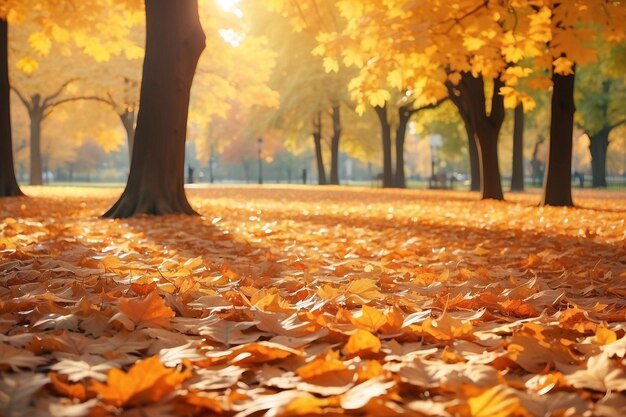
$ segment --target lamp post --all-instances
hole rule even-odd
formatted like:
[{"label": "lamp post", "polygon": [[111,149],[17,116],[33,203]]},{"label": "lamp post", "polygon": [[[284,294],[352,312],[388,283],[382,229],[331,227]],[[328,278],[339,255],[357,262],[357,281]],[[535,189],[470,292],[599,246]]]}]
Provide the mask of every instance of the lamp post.
[{"label": "lamp post", "polygon": [[429,138],[429,142],[431,150],[431,179],[434,179],[436,173],[435,171],[436,167],[437,151],[442,145],[442,135],[431,135]]},{"label": "lamp post", "polygon": [[258,138],[257,142],[258,148],[258,166],[259,170],[258,181],[259,184],[263,184],[262,171],[262,155],[264,143],[263,142],[263,138]]}]

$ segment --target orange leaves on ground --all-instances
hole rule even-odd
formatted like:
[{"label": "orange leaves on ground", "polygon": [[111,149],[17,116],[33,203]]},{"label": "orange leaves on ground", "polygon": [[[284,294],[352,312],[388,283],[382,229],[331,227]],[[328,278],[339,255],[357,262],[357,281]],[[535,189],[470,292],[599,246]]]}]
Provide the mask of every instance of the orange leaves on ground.
[{"label": "orange leaves on ground", "polygon": [[116,196],[105,190],[82,190],[79,198],[68,189],[32,189],[40,198],[2,200],[0,209],[0,329],[0,410],[11,415],[85,415],[118,414],[220,415],[226,417],[336,415],[341,412],[357,415],[482,416],[621,415],[626,393],[624,362],[626,355],[624,249],[626,198],[577,196],[581,205],[594,209],[536,208],[534,195],[514,195],[510,203],[480,202],[465,193],[347,189],[221,187],[189,190],[192,201],[205,217],[139,217],[117,222],[98,218]]},{"label": "orange leaves on ground", "polygon": [[118,321],[129,330],[133,330],[137,327],[159,327],[164,328],[169,327],[170,319],[175,316],[174,312],[159,295],[157,291],[153,291],[142,299],[130,299],[124,298],[120,299],[119,305],[120,313],[113,316],[111,320]]},{"label": "orange leaves on ground", "polygon": [[99,395],[103,402],[119,407],[127,405],[132,406],[154,403],[175,390],[180,384],[191,376],[192,372],[188,363],[182,371],[175,368],[166,368],[161,362],[159,356],[154,356],[143,360],[132,366],[127,373],[115,367],[109,371],[106,385],[97,381],[93,381],[90,390]]}]

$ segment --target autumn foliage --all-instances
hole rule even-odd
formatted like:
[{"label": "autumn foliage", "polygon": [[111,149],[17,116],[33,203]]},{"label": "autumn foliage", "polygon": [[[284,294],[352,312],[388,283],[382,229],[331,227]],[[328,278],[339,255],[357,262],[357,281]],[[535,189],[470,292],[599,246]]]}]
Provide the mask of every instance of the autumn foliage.
[{"label": "autumn foliage", "polygon": [[481,202],[464,193],[286,188],[221,188],[191,192],[191,202],[203,216],[104,220],[98,216],[119,190],[26,190],[39,198],[4,199],[0,208],[0,414],[8,417],[28,415],[79,416],[196,416],[397,415],[420,416],[618,416],[626,405],[625,271],[626,201],[617,195],[577,195],[582,208],[535,208],[538,196],[509,196],[514,202]]}]

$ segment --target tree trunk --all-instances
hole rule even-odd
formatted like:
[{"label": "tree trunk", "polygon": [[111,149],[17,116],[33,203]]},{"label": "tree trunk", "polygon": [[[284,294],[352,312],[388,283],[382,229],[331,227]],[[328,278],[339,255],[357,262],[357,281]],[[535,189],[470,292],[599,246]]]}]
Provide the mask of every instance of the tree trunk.
[{"label": "tree trunk", "polygon": [[544,190],[541,205],[564,206],[573,206],[571,191],[571,178],[573,125],[575,108],[574,97],[575,74],[563,75],[553,73],[552,77],[553,83],[553,89],[551,107],[551,119],[549,152],[544,181]]},{"label": "tree trunk", "polygon": [[339,178],[339,148],[342,129],[341,126],[341,120],[340,105],[334,105],[332,109],[333,131],[333,135],[331,141],[331,163],[330,180],[330,184],[337,185],[340,183]]},{"label": "tree trunk", "polygon": [[470,191],[480,191],[481,189],[480,166],[478,148],[476,141],[474,127],[470,124],[465,123],[466,131],[468,135],[468,149],[470,168]]},{"label": "tree trunk", "polygon": [[590,136],[590,143],[589,147],[591,154],[592,180],[592,187],[597,188],[607,188],[606,173],[606,164],[607,152],[609,144],[609,129],[606,128],[595,134]]},{"label": "tree trunk", "polygon": [[318,185],[327,185],[326,175],[325,170],[323,159],[322,146],[321,142],[322,136],[322,126],[321,111],[317,113],[317,114],[313,121],[313,134],[317,167],[318,175]]},{"label": "tree trunk", "polygon": [[10,89],[8,73],[8,24],[6,20],[0,19],[0,197],[15,196],[21,196],[23,194],[19,187],[16,179],[13,158],[12,137],[10,107]]},{"label": "tree trunk", "polygon": [[524,174],[523,151],[524,121],[524,113],[523,104],[519,103],[514,112],[513,152],[512,165],[511,191],[524,191]]},{"label": "tree trunk", "polygon": [[119,116],[126,132],[127,136],[129,156],[129,160],[132,161],[133,148],[134,146],[135,128],[134,124],[135,120],[135,111],[126,110],[121,114]]},{"label": "tree trunk", "polygon": [[43,185],[43,174],[41,148],[41,129],[43,118],[43,109],[41,106],[41,96],[37,94],[31,97],[31,108],[29,109],[30,125],[30,185]]},{"label": "tree trunk", "polygon": [[459,90],[448,81],[446,84],[450,98],[459,112],[464,124],[468,140],[468,151],[470,170],[470,191],[480,191],[481,187],[480,176],[480,168],[478,150],[475,137],[475,130],[471,118],[470,113],[466,106],[465,102],[461,99]]},{"label": "tree trunk", "polygon": [[189,204],[184,191],[185,157],[185,146],[190,90],[199,57],[205,47],[205,36],[199,20],[197,0],[146,0],[146,15],[147,37],[138,117],[130,172],[126,188],[118,201],[104,216],[116,218],[127,217],[140,213],[158,215],[179,213],[196,214]]},{"label": "tree trunk", "polygon": [[404,150],[407,126],[412,114],[408,106],[400,106],[398,113],[399,117],[398,124],[396,131],[396,166],[394,178],[394,188],[406,188],[406,183],[404,161]]},{"label": "tree trunk", "polygon": [[503,98],[498,92],[503,83],[499,79],[494,80],[494,85],[491,100],[491,111],[488,116],[485,108],[486,100],[484,86],[484,81],[482,77],[474,77],[469,73],[463,73],[459,88],[464,108],[468,110],[474,128],[476,142],[478,148],[482,199],[489,199],[504,200],[503,196],[498,157],[498,138],[505,114]]},{"label": "tree trunk", "polygon": [[391,154],[391,127],[388,120],[387,113],[387,105],[386,103],[383,107],[378,106],[374,107],[380,123],[383,155],[383,179],[382,184],[383,188],[388,188],[393,187],[392,157]]}]

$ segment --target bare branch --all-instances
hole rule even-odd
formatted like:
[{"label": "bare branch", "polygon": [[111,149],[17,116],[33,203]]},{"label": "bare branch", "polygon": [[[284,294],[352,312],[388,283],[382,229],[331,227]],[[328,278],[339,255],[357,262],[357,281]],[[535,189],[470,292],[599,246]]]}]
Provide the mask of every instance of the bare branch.
[{"label": "bare branch", "polygon": [[19,90],[15,87],[11,85],[10,87],[17,95],[24,105],[29,110],[31,110],[31,104]]},{"label": "bare branch", "polygon": [[73,78],[68,80],[64,83],[52,94],[44,99],[42,103],[42,107],[45,109],[51,101],[55,100],[56,98],[60,96],[67,87],[73,82],[78,80],[78,78]]},{"label": "bare branch", "polygon": [[88,100],[101,102],[107,104],[111,105],[107,100],[97,96],[75,96],[77,97],[72,97],[61,99],[57,101],[49,103],[46,107],[43,116],[43,120],[47,117],[59,106],[66,103],[84,100]]}]

